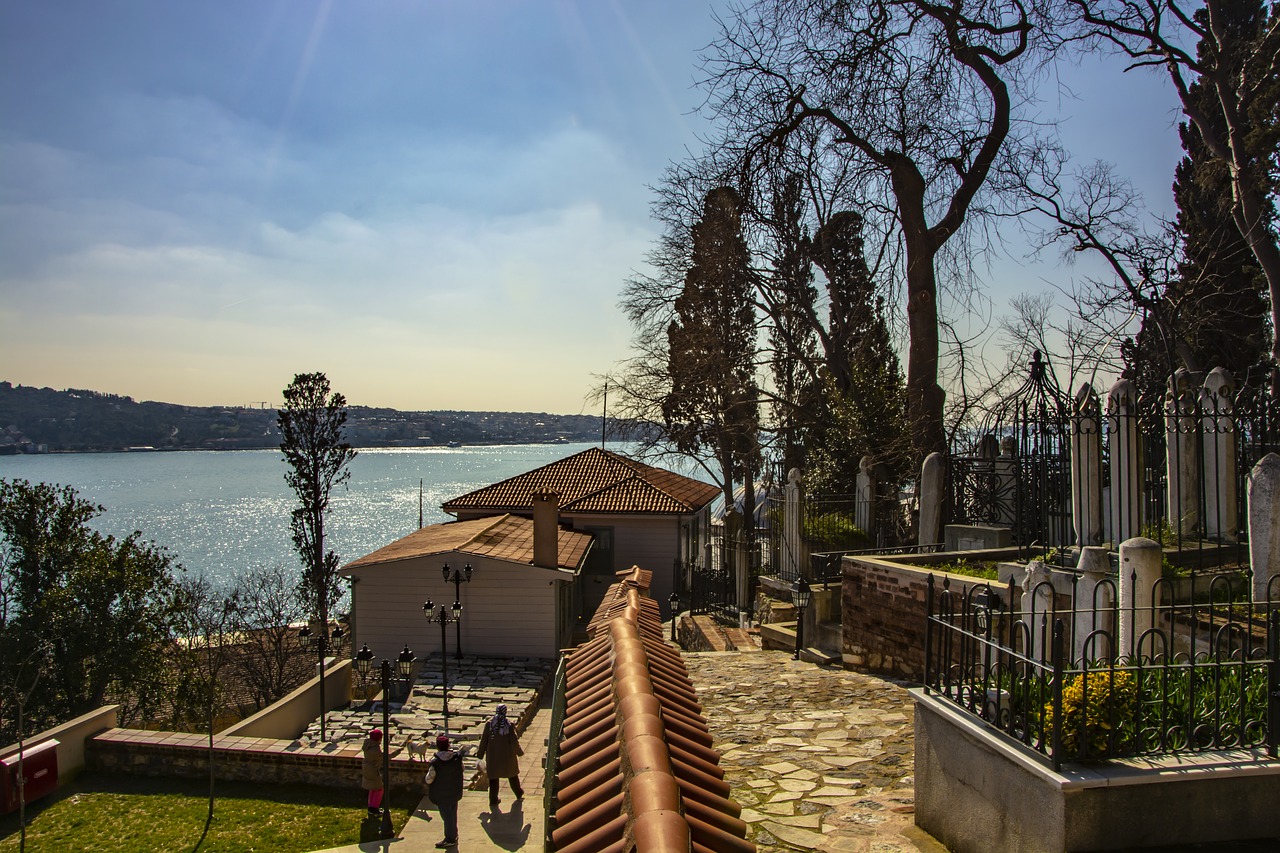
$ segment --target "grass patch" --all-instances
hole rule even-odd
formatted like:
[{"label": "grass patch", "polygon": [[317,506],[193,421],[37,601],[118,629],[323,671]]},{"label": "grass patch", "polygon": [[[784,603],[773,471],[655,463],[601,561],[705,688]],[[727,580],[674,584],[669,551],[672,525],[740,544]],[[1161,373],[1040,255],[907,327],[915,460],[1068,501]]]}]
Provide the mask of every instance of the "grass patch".
[{"label": "grass patch", "polygon": [[[142,850],[193,851],[203,832],[208,808],[208,781],[87,774],[28,808],[27,849],[41,853],[135,853]],[[243,782],[218,782],[213,823],[200,849],[201,853],[238,853],[245,851],[309,851],[376,840],[377,827],[366,820],[366,795],[355,778],[349,790],[303,785],[271,785]],[[393,789],[392,820],[399,830],[421,798],[421,790],[411,792]],[[0,817],[0,853],[18,850],[20,837],[17,812]]]},{"label": "grass patch", "polygon": [[975,561],[971,562],[963,557],[955,561],[919,566],[917,568],[954,574],[989,580],[998,580],[998,563],[991,561]]}]

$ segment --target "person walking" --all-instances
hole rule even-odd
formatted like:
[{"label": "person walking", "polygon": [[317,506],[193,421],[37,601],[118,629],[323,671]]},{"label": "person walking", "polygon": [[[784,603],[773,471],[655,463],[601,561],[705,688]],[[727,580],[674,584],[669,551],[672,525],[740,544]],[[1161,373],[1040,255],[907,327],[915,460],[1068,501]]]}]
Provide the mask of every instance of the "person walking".
[{"label": "person walking", "polygon": [[476,755],[486,761],[485,767],[489,782],[489,801],[491,809],[499,805],[499,786],[502,778],[509,779],[511,788],[517,800],[522,799],[523,791],[520,783],[518,757],[523,755],[514,727],[507,717],[507,705],[499,704],[493,717],[485,724]]},{"label": "person walking", "polygon": [[436,738],[436,752],[429,761],[425,779],[430,799],[438,808],[444,827],[445,837],[434,846],[442,849],[457,845],[458,839],[458,804],[463,794],[464,784],[463,758],[461,752],[451,750],[449,736],[442,734]]},{"label": "person walking", "polygon": [[368,818],[379,817],[384,790],[384,781],[382,777],[382,766],[381,743],[383,732],[377,728],[373,728],[362,743],[362,787],[368,791]]}]

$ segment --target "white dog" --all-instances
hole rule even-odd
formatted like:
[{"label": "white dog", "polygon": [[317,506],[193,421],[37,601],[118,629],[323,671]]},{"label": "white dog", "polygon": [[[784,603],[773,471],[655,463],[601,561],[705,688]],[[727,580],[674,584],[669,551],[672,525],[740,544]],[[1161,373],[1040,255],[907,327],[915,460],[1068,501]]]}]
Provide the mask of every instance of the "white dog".
[{"label": "white dog", "polygon": [[405,748],[409,754],[411,763],[414,759],[425,761],[427,755],[431,748],[426,739],[419,741],[416,735],[410,735],[405,743]]}]

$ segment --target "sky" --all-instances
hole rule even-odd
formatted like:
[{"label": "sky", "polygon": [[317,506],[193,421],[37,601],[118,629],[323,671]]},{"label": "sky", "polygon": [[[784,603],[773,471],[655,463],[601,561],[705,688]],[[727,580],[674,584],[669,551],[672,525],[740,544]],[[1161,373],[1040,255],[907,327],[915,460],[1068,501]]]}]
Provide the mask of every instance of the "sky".
[{"label": "sky", "polygon": [[[698,55],[720,31],[712,13],[728,4],[686,0],[11,0],[0,5],[0,378],[16,384],[88,389],[187,405],[274,405],[295,373],[322,371],[351,404],[426,409],[582,412],[593,381],[628,355],[631,332],[617,299],[660,233],[648,210],[665,165],[699,149]],[[1091,65],[1068,72],[1074,96],[1050,101],[1070,147],[1115,161],[1164,208],[1178,150],[1171,96],[1158,80]],[[1073,273],[1001,260],[990,272],[997,299]]]}]

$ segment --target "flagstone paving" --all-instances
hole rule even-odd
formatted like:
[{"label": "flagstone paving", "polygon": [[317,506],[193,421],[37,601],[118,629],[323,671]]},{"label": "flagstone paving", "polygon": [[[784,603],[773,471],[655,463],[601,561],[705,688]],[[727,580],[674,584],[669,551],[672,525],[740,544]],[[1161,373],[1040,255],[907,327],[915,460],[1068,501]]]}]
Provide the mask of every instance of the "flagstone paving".
[{"label": "flagstone paving", "polygon": [[684,653],[685,664],[703,707],[734,798],[743,808],[742,818],[750,827],[748,836],[761,852],[811,850],[823,853],[938,853],[946,848],[914,825],[913,705],[903,684],[867,675],[793,660],[787,652],[758,651]]},{"label": "flagstone paving", "polygon": [[[539,691],[552,675],[554,662],[532,658],[485,658],[467,655],[459,659],[450,656],[448,663],[448,731],[455,740],[463,745],[478,743],[483,726],[498,704],[506,704],[513,719],[533,715]],[[443,675],[440,658],[435,654],[421,661],[407,700],[402,703],[392,702],[389,709],[389,728],[393,747],[401,747],[410,736],[421,742],[446,729],[444,716]],[[330,743],[361,742],[371,727],[384,725],[381,702],[367,704],[356,700],[348,709],[333,711],[326,715],[326,737]],[[319,720],[313,722],[299,739],[300,744],[319,743]],[[358,697],[365,694],[358,681],[353,692]]]}]

